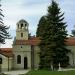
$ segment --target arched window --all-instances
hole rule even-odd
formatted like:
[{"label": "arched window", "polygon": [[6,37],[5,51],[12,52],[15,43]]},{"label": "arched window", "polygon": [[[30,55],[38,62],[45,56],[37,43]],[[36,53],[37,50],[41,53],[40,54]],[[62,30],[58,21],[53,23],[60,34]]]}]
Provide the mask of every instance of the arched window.
[{"label": "arched window", "polygon": [[17,57],[17,64],[21,64],[21,56],[19,54]]},{"label": "arched window", "polygon": [[23,37],[23,33],[21,33],[21,37]]},{"label": "arched window", "polygon": [[24,25],[27,26],[27,24]]}]

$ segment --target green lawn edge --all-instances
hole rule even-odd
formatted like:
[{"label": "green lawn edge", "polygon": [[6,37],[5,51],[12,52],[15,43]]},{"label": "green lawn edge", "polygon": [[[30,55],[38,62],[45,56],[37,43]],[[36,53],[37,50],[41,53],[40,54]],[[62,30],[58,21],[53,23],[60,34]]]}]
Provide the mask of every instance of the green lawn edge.
[{"label": "green lawn edge", "polygon": [[74,70],[68,71],[52,71],[40,70],[34,71],[36,70],[32,71],[27,72],[29,73],[23,74],[21,75],[75,75],[75,71]]}]

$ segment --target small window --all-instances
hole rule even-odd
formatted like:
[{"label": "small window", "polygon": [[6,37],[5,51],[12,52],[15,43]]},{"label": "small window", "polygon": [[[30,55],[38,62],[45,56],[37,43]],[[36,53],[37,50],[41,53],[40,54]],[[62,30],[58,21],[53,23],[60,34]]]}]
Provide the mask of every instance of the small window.
[{"label": "small window", "polygon": [[22,49],[22,46],[21,47]]},{"label": "small window", "polygon": [[0,64],[2,64],[2,58],[0,58]]},{"label": "small window", "polygon": [[17,64],[21,64],[21,56],[19,54],[17,57]]},{"label": "small window", "polygon": [[23,37],[23,33],[21,33],[21,37]]}]

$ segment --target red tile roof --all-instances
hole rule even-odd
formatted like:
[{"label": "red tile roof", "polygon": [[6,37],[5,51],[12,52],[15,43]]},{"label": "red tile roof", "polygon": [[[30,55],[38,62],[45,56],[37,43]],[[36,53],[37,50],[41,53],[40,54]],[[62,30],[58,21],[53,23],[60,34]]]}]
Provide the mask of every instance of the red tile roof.
[{"label": "red tile roof", "polygon": [[[34,37],[28,40],[16,40],[16,45],[24,45],[22,44],[31,45],[38,45],[40,42],[39,38]],[[67,46],[75,46],[75,37],[70,37],[65,41],[67,42],[65,42]]]},{"label": "red tile roof", "polygon": [[36,37],[32,38],[28,40],[16,40],[15,44],[18,45],[24,45],[22,44],[29,45],[38,45],[40,42],[39,38],[34,38]]},{"label": "red tile roof", "polygon": [[[38,45],[40,42],[39,38],[36,38],[34,37],[28,40],[16,40],[16,45],[26,44],[27,45]],[[0,48],[0,54],[1,54],[7,57],[13,57],[13,52],[12,48]],[[75,46],[75,37],[69,37],[66,41],[66,45],[69,46]]]},{"label": "red tile roof", "polygon": [[0,48],[0,54],[1,54],[7,57],[13,57],[13,55],[12,48]]},{"label": "red tile roof", "polygon": [[66,45],[69,46],[75,46],[75,37],[71,37],[66,40]]}]

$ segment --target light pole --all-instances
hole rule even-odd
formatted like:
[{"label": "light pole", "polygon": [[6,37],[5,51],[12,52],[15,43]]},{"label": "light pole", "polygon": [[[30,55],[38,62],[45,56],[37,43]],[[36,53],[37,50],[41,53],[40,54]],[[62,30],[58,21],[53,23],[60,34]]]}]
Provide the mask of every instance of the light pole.
[{"label": "light pole", "polygon": [[58,71],[62,71],[60,61],[59,63],[59,67]]},{"label": "light pole", "polygon": [[50,66],[51,64],[51,69],[53,72],[53,63],[51,61]]}]

